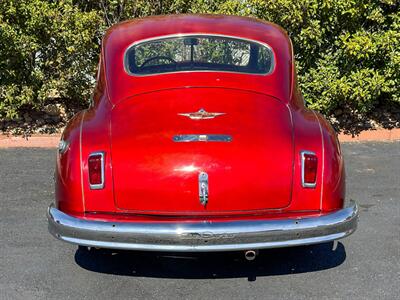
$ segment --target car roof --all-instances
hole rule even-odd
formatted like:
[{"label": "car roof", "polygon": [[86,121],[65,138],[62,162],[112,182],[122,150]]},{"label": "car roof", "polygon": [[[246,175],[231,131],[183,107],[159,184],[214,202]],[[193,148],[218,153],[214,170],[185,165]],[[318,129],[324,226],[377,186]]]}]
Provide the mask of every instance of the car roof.
[{"label": "car roof", "polygon": [[267,43],[271,40],[267,37],[273,35],[284,40],[288,38],[287,33],[279,26],[273,23],[249,17],[234,16],[228,15],[206,14],[182,14],[178,15],[169,15],[153,16],[134,19],[118,23],[110,27],[106,33],[106,38],[113,35],[123,35],[119,42],[126,42],[131,43],[139,40],[152,38],[165,35],[180,33],[189,33],[193,32],[200,33],[215,33],[233,35],[240,37],[246,37],[251,34],[252,39]]},{"label": "car roof", "polygon": [[[288,98],[291,90],[292,54],[292,46],[288,35],[282,28],[275,24],[249,17],[245,17],[207,14],[203,15],[184,14],[182,15],[171,15],[155,16],[135,19],[119,23],[109,28],[103,38],[102,57],[110,100],[115,103],[127,97],[159,89],[193,86],[193,85],[230,87],[241,88],[271,95],[280,98]],[[187,74],[160,74],[148,76],[133,76],[128,74],[124,67],[124,58],[125,52],[131,44],[146,40],[165,36],[183,34],[199,34],[222,35],[253,40],[270,45],[274,55],[275,65],[272,74],[266,76],[247,74],[224,74],[216,72],[202,75],[195,71],[191,72],[192,77]],[[285,87],[274,92],[268,91],[267,86],[278,84]],[[253,80],[242,80],[251,77]],[[238,86],[239,81],[243,83]]]}]

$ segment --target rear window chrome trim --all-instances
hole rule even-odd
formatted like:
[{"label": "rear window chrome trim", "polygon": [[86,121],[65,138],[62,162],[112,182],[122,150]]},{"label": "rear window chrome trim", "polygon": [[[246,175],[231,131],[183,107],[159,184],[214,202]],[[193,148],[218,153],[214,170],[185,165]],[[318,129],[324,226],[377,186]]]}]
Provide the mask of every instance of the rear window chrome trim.
[{"label": "rear window chrome trim", "polygon": [[[275,64],[276,59],[275,54],[272,48],[269,44],[256,40],[246,38],[238,36],[220,34],[208,33],[198,33],[194,32],[191,33],[163,35],[150,38],[144,39],[139,40],[132,43],[125,49],[123,57],[123,66],[126,73],[131,76],[136,77],[142,77],[164,75],[182,73],[228,73],[232,74],[245,75],[266,76],[270,75],[274,72],[275,68]],[[131,48],[140,44],[148,42],[153,41],[172,38],[177,38],[186,37],[189,36],[204,36],[217,37],[240,40],[255,43],[261,45],[265,47],[271,52],[272,56],[271,66],[269,72],[265,73],[251,73],[231,71],[217,70],[194,70],[176,71],[166,72],[147,74],[138,74],[130,72],[128,65],[127,56],[128,53]]]}]

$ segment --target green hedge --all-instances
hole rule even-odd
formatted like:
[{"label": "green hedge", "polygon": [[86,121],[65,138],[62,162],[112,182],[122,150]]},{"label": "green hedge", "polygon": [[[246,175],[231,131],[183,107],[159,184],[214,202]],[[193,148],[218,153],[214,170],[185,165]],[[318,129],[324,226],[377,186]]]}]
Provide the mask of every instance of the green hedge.
[{"label": "green hedge", "polygon": [[17,119],[23,111],[30,109],[41,110],[47,103],[63,103],[70,109],[86,105],[93,86],[101,38],[106,28],[114,23],[131,18],[157,14],[192,13],[215,13],[251,16],[277,23],[287,30],[293,41],[302,91],[309,106],[328,115],[339,108],[358,114],[368,113],[378,105],[400,103],[400,23],[399,2],[395,0],[217,0],[163,0],[109,1],[79,0],[50,1],[40,0],[1,0],[0,5],[0,119]]}]

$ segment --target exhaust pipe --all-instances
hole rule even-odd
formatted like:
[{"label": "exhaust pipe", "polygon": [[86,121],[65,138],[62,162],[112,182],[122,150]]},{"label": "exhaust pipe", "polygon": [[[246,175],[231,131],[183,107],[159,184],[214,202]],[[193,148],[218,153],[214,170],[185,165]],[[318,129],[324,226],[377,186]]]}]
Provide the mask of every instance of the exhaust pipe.
[{"label": "exhaust pipe", "polygon": [[251,261],[255,260],[255,259],[258,254],[258,250],[254,251],[256,250],[248,250],[244,252],[245,259],[248,261]]}]

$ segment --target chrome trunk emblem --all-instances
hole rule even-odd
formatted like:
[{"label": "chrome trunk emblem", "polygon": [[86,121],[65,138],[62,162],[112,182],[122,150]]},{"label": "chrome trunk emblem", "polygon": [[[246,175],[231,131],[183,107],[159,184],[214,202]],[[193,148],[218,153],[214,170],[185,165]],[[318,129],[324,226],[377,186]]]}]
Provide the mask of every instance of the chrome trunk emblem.
[{"label": "chrome trunk emblem", "polygon": [[198,177],[199,189],[199,195],[200,203],[205,207],[208,201],[208,196],[209,192],[208,187],[208,174],[205,172],[200,172]]},{"label": "chrome trunk emblem", "polygon": [[196,112],[186,113],[178,113],[178,115],[188,117],[193,120],[214,119],[212,118],[215,118],[217,116],[223,115],[227,113],[214,112],[210,112],[210,113],[206,111],[203,108]]}]

